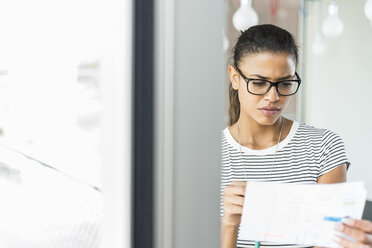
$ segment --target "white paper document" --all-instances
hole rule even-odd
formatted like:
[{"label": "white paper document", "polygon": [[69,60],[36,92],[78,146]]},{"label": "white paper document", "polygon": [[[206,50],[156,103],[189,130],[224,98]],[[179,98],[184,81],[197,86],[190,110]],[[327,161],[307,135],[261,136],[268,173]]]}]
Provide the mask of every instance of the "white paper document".
[{"label": "white paper document", "polygon": [[260,241],[267,241],[285,244],[298,244],[328,247],[336,247],[336,245],[332,240],[335,234],[334,226],[341,218],[346,217],[358,219],[362,217],[367,194],[363,182],[356,182],[332,184],[290,184],[268,183],[248,182],[246,188],[242,217],[239,234],[239,239],[243,240]]}]

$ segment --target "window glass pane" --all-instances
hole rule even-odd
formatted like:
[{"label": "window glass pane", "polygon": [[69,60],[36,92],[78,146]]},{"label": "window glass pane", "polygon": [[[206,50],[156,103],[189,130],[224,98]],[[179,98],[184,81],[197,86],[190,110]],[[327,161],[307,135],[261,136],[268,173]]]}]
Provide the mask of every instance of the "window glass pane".
[{"label": "window glass pane", "polygon": [[101,161],[100,152],[101,114],[102,110],[100,89],[101,55],[101,0],[37,0],[33,1],[21,0],[5,0],[0,9],[0,29],[2,33],[0,44],[0,173],[2,202],[0,209],[1,218],[0,227],[0,246],[4,243],[5,247],[97,247],[99,238],[99,225],[101,217],[101,185],[100,174]]}]

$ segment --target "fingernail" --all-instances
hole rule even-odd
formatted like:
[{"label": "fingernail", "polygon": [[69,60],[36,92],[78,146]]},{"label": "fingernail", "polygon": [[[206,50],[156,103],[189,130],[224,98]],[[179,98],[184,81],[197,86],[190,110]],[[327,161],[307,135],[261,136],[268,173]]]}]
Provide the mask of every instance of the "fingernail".
[{"label": "fingernail", "polygon": [[336,223],[335,222],[334,229],[338,231],[342,231],[344,227],[342,223]]},{"label": "fingernail", "polygon": [[342,223],[352,226],[354,225],[355,221],[351,219],[347,218],[342,218],[341,222],[342,220]]}]

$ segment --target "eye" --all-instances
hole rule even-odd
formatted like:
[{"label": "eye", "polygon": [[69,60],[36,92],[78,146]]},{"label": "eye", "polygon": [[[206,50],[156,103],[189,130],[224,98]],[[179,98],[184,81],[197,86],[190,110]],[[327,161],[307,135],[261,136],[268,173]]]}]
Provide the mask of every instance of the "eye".
[{"label": "eye", "polygon": [[284,81],[286,82],[281,82],[282,86],[285,87],[290,87],[294,84],[293,83],[292,81]]},{"label": "eye", "polygon": [[254,86],[257,87],[266,87],[268,83],[264,81],[257,80],[253,80],[251,81]]}]

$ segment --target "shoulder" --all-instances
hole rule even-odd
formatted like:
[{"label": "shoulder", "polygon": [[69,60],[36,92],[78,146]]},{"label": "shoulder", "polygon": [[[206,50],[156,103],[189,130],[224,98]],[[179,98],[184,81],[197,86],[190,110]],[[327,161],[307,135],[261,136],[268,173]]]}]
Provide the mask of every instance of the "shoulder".
[{"label": "shoulder", "polygon": [[299,123],[298,134],[306,135],[312,137],[322,138],[323,139],[329,137],[339,137],[339,135],[333,131],[325,128],[321,128],[315,127],[314,126],[303,123]]},{"label": "shoulder", "polygon": [[298,137],[301,137],[309,141],[314,141],[319,144],[322,148],[331,146],[337,144],[343,144],[342,138],[335,132],[331,130],[324,128],[318,128],[304,123],[300,123],[297,134]]},{"label": "shoulder", "polygon": [[298,127],[299,132],[308,134],[319,135],[323,135],[327,130],[328,129],[315,127],[314,126],[306,124],[301,122],[300,124],[299,122],[299,129]]},{"label": "shoulder", "polygon": [[233,138],[229,130],[229,127],[227,127],[223,129],[221,133],[221,138],[222,146],[225,147],[230,144],[231,145],[235,143]]},{"label": "shoulder", "polygon": [[229,127],[227,127],[223,129],[221,133],[223,139],[224,137],[225,139],[228,135],[232,135],[231,134],[229,130]]}]

